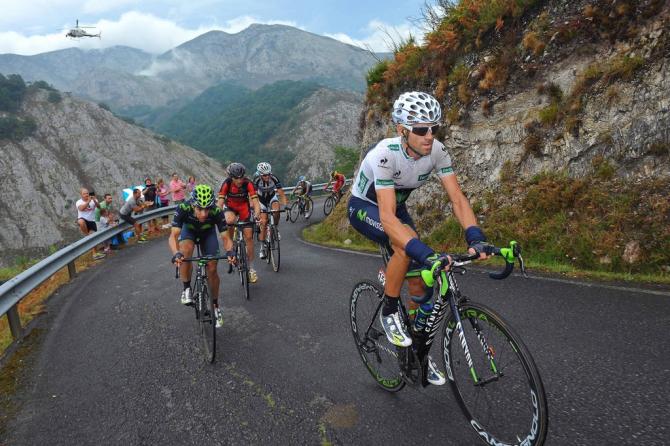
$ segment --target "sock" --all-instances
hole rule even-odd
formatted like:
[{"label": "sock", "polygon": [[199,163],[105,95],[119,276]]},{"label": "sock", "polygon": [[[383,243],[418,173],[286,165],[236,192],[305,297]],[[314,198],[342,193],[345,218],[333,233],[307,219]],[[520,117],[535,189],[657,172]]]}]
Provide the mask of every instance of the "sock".
[{"label": "sock", "polygon": [[384,306],[382,310],[382,314],[383,316],[387,316],[394,313],[398,311],[398,305],[399,297],[393,297],[386,295],[385,294],[385,299]]},{"label": "sock", "polygon": [[189,280],[188,282],[183,282],[183,286],[184,290],[189,289],[191,288],[191,284]]}]

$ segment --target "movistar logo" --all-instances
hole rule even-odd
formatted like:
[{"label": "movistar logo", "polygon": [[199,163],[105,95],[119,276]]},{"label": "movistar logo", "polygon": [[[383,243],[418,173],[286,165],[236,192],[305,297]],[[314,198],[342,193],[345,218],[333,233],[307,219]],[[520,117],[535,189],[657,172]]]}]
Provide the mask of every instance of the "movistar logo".
[{"label": "movistar logo", "polygon": [[362,209],[357,212],[357,218],[361,221],[365,221],[367,215],[367,211],[363,211]]}]

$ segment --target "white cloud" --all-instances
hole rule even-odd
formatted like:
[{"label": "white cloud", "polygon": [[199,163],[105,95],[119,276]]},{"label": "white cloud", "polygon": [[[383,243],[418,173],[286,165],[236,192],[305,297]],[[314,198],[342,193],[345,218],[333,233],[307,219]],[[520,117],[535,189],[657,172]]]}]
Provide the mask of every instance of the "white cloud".
[{"label": "white cloud", "polygon": [[83,6],[83,12],[86,14],[99,14],[111,11],[117,10],[130,4],[135,4],[139,3],[139,0],[87,0]]},{"label": "white cloud", "polygon": [[374,20],[369,22],[363,31],[368,34],[360,39],[355,39],[348,35],[343,33],[330,34],[326,33],[325,35],[345,43],[357,46],[377,52],[387,52],[393,50],[393,45],[405,40],[411,35],[421,43],[423,39],[423,31],[416,26],[409,23],[394,25],[387,24],[377,20]]},{"label": "white cloud", "polygon": [[[219,30],[230,33],[238,33],[253,23],[297,25],[293,22],[275,20],[263,21],[251,16],[241,16],[227,21],[221,26],[215,24],[208,26],[201,26],[195,29],[190,29],[179,26],[176,22],[157,17],[151,14],[132,11],[123,14],[117,21],[101,20],[94,24],[86,23],[96,28],[87,30],[92,33],[102,32],[101,39],[93,38],[84,38],[76,40],[65,39],[66,30],[60,33],[27,36],[13,31],[0,32],[0,54],[7,53],[30,55],[71,47],[78,47],[83,49],[104,48],[119,45],[123,45],[141,49],[148,52],[158,54],[166,51],[211,30]],[[101,6],[108,3],[104,0],[94,0]]]}]

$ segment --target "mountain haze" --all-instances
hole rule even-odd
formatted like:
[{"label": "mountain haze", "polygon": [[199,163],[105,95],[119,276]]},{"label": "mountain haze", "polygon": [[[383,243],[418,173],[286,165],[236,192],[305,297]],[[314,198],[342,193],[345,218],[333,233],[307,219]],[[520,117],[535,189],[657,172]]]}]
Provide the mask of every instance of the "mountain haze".
[{"label": "mountain haze", "polygon": [[123,47],[84,51],[74,48],[30,56],[23,56],[8,54],[0,55],[0,74],[19,74],[28,81],[43,80],[64,91],[70,91],[79,96],[109,104],[114,110],[136,118],[147,114],[149,110],[164,106],[182,105],[210,87],[229,81],[254,89],[281,80],[309,80],[332,88],[352,90],[362,92],[365,88],[365,73],[376,61],[375,56],[367,51],[335,40],[283,25],[253,25],[238,33],[230,34],[220,31],[211,31],[158,56],[154,56],[139,50]]}]

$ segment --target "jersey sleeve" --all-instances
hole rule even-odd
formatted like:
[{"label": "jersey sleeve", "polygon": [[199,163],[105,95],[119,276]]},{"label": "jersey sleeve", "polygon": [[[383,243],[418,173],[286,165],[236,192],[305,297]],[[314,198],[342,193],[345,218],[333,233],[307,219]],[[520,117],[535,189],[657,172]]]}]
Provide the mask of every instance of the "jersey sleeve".
[{"label": "jersey sleeve", "polygon": [[214,223],[217,227],[219,232],[221,233],[225,231],[227,227],[227,225],[225,219],[224,212],[220,211],[218,211],[214,219]]},{"label": "jersey sleeve", "polygon": [[185,219],[186,213],[182,207],[181,203],[177,207],[174,214],[172,223],[172,227],[179,228],[181,228],[184,223]]},{"label": "jersey sleeve", "polygon": [[220,188],[218,195],[218,198],[223,199],[225,199],[226,196],[229,192],[229,185],[227,181],[224,181]]},{"label": "jersey sleeve", "polygon": [[437,147],[434,147],[431,154],[435,156],[434,160],[434,164],[437,175],[441,178],[442,177],[454,174],[451,158],[446,148],[443,144],[438,142]]},{"label": "jersey sleeve", "polygon": [[378,149],[371,151],[368,156],[370,156],[369,163],[370,167],[371,167],[374,179],[374,186],[376,190],[383,189],[393,189],[395,186],[393,176],[395,166],[394,157],[389,154],[387,150],[378,148]]},{"label": "jersey sleeve", "polygon": [[256,190],[253,183],[249,181],[245,184],[247,184],[247,188],[248,194],[250,199],[256,198],[257,196]]},{"label": "jersey sleeve", "polygon": [[273,179],[275,183],[276,188],[278,189],[282,189],[283,187],[281,183],[277,177],[275,176],[273,176]]}]

